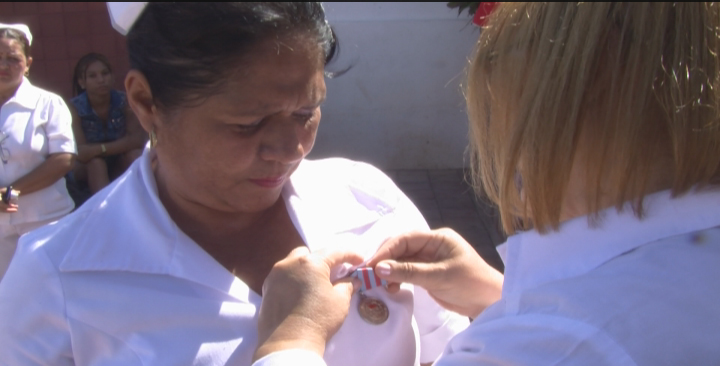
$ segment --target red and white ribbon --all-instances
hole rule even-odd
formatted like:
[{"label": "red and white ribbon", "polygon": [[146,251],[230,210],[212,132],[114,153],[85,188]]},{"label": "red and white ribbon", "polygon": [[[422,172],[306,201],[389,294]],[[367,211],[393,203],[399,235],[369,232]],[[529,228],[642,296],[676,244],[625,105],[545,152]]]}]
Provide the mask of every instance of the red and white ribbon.
[{"label": "red and white ribbon", "polygon": [[371,267],[362,267],[354,270],[350,277],[352,277],[360,279],[362,283],[362,287],[361,290],[364,291],[370,290],[370,289],[382,286],[387,287],[387,281],[382,279],[376,275]]}]

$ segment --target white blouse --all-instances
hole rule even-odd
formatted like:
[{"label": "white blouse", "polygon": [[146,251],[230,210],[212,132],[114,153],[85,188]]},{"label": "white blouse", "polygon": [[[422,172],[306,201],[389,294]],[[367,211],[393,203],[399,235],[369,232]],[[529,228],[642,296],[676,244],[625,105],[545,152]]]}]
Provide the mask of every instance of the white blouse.
[{"label": "white blouse", "polygon": [[[720,357],[720,193],[716,190],[692,193],[673,199],[669,192],[656,193],[646,198],[647,217],[639,221],[628,207],[620,214],[614,208],[603,211],[598,228],[589,227],[586,216],[561,224],[560,231],[544,235],[531,231],[510,237],[501,249],[506,266],[502,299],[487,309],[464,331],[452,339],[434,366],[507,365],[606,365],[610,366],[661,365],[717,365]],[[323,365],[323,359],[307,351],[288,350],[271,354],[256,362],[254,366],[284,366],[297,364],[294,360],[302,360],[303,365]]]},{"label": "white blouse", "polygon": [[[120,178],[56,224],[36,230],[22,238],[16,256],[0,286],[0,353],[3,361],[13,365],[250,365],[257,341],[257,312],[263,299],[218,263],[176,227],[159,201],[151,165],[152,151],[146,153]],[[385,238],[408,230],[428,228],[420,213],[386,176],[371,166],[342,159],[302,162],[283,192],[290,215],[299,232],[311,250],[346,244],[369,256]],[[436,359],[449,339],[468,325],[467,318],[444,310],[423,290],[408,286],[396,295],[376,288],[367,294],[386,302],[390,318],[382,325],[372,325],[363,320],[353,311],[326,349],[325,361],[330,365],[416,365]]]},{"label": "white blouse", "polygon": [[[62,98],[57,95],[34,86],[25,78],[14,96],[0,108],[0,135],[3,160],[0,164],[0,187],[5,187],[27,174],[43,163],[50,154],[59,153],[77,154],[72,127],[71,115]],[[44,189],[28,194],[20,194],[17,213],[0,213],[0,224],[18,224],[48,220],[62,216],[73,209],[74,203],[67,191],[64,177]]]}]

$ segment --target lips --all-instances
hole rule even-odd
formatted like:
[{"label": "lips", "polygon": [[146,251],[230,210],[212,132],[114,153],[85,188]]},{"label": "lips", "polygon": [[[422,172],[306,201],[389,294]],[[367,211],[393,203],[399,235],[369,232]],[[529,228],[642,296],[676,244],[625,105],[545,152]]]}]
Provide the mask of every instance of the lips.
[{"label": "lips", "polygon": [[284,184],[286,180],[286,176],[284,175],[282,176],[274,177],[270,177],[254,179],[250,179],[250,183],[251,182],[261,187],[266,188],[275,188],[280,186]]}]

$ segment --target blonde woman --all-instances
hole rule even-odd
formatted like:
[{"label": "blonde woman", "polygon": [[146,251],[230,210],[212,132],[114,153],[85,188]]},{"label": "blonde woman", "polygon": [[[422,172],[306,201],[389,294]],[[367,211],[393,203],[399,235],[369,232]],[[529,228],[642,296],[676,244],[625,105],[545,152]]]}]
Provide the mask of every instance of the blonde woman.
[{"label": "blonde woman", "polygon": [[[502,3],[489,19],[469,68],[467,92],[475,175],[479,190],[499,206],[505,231],[512,235],[502,247],[506,268],[504,277],[481,260],[460,236],[449,230],[406,234],[386,241],[370,262],[381,277],[394,282],[409,282],[424,287],[440,304],[476,319],[468,329],[450,341],[436,365],[645,365],[716,364],[720,354],[717,342],[720,337],[720,193],[717,188],[720,163],[720,123],[718,115],[720,9],[714,3]],[[291,364],[286,359],[302,355],[323,364],[317,354],[336,325],[327,309],[345,306],[352,289],[346,282],[330,285],[326,272],[345,258],[338,254],[327,257],[295,253],[278,264],[268,278],[260,321],[260,334],[266,335],[256,352],[257,365]],[[288,284],[314,289],[299,296],[280,292]],[[272,301],[287,304],[283,309],[271,308]]]}]

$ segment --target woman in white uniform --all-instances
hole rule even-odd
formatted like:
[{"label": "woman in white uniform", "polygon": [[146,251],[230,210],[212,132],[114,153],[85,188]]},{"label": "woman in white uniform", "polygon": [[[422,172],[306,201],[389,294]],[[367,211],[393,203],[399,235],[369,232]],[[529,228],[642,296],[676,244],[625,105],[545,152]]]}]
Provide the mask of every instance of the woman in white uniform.
[{"label": "woman in white uniform", "polygon": [[22,24],[0,24],[0,188],[4,199],[0,199],[0,281],[13,257],[20,236],[34,229],[56,220],[71,211],[74,205],[66,189],[64,176],[71,168],[76,152],[69,110],[61,97],[32,85],[26,77],[32,62],[30,54],[32,35],[28,27]]},{"label": "woman in white uniform", "polygon": [[[0,352],[3,364],[22,365],[249,365],[257,343],[257,317],[263,294],[262,285],[273,265],[297,247],[314,251],[350,248],[359,253],[347,258],[350,265],[358,265],[388,237],[412,229],[428,229],[420,213],[386,176],[370,165],[341,159],[309,161],[303,160],[312,147],[320,119],[320,106],[325,98],[324,65],[332,59],[338,44],[319,3],[139,3],[109,5],[115,26],[126,33],[132,68],[125,80],[128,101],[151,140],[150,145],[127,172],[62,221],[23,237],[19,251],[0,289]],[[466,317],[444,310],[425,291],[408,286],[393,295],[375,287],[355,296],[356,307],[326,349],[325,360],[332,365],[417,365],[435,360],[445,343],[469,323]]]},{"label": "woman in white uniform", "polygon": [[[501,249],[505,264],[504,276],[482,261],[458,234],[449,230],[408,233],[386,241],[369,263],[384,280],[419,284],[444,306],[475,318],[470,327],[452,339],[435,365],[716,365],[720,359],[720,285],[720,95],[716,92],[720,81],[720,5],[712,3],[501,3],[484,28],[469,70],[467,97],[477,180],[485,194],[499,206],[505,231],[511,235]],[[266,335],[256,352],[257,365],[322,364],[323,341],[334,330],[352,292],[346,282],[331,286],[327,269],[343,258],[340,252],[327,257],[296,253],[284,260],[269,274],[260,321],[260,334]],[[288,285],[308,289],[302,293],[282,292]]]}]

